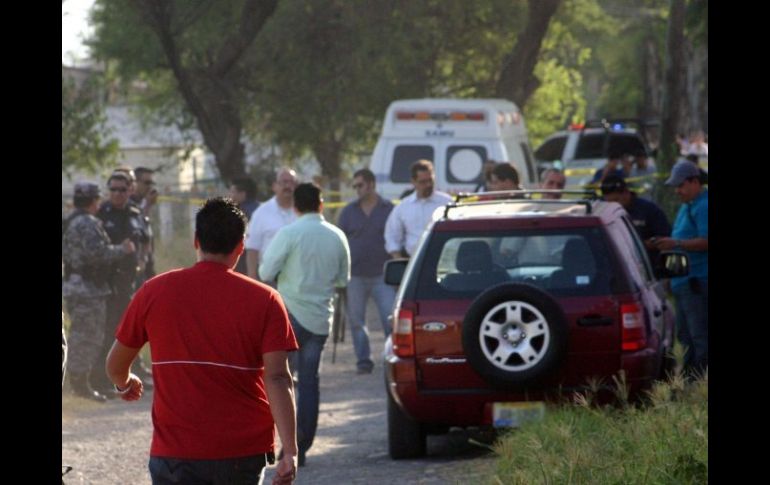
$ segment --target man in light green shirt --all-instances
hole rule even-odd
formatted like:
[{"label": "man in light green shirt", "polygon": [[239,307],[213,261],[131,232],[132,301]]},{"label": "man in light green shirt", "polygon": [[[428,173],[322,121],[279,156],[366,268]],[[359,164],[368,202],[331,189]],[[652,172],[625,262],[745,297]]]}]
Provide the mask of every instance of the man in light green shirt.
[{"label": "man in light green shirt", "polygon": [[350,253],[346,237],[342,231],[325,220],[322,214],[323,204],[320,188],[309,182],[297,186],[293,193],[294,207],[299,216],[296,221],[280,229],[266,249],[259,267],[259,276],[264,281],[277,280],[277,288],[285,303],[300,349],[291,356],[292,370],[297,372],[297,433],[299,453],[299,466],[304,466],[306,452],[311,446],[316,432],[319,408],[319,371],[322,352],[332,324],[334,308],[333,303],[335,288],[345,287],[350,278]]}]

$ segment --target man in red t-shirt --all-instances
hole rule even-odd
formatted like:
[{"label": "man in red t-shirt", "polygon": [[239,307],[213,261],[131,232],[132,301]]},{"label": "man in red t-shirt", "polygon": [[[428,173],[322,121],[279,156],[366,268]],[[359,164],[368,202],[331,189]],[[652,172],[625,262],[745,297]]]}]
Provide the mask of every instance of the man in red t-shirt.
[{"label": "man in red t-shirt", "polygon": [[242,253],[246,219],[243,213],[231,199],[215,198],[207,200],[197,213],[194,243],[199,260],[193,267],[170,271],[148,280],[135,294],[116,332],[116,340],[107,358],[107,373],[125,401],[139,400],[143,392],[142,381],[128,370],[144,343],[150,342],[155,386],[152,414],[154,428],[149,467],[154,484],[177,483],[222,483],[245,484],[261,483],[265,463],[272,460],[274,444],[274,423],[281,438],[283,455],[273,483],[292,483],[296,472],[297,458],[296,426],[292,379],[288,367],[287,352],[298,348],[282,298],[271,288],[232,270]]}]

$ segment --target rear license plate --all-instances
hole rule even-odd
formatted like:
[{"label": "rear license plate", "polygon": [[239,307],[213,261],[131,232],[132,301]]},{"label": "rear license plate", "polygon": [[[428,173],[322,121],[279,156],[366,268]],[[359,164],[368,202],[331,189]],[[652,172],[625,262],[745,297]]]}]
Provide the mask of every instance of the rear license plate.
[{"label": "rear license plate", "polygon": [[513,427],[514,428],[519,427],[525,422],[541,420],[544,416],[545,410],[544,402],[536,401],[534,402],[497,402],[493,403],[493,426],[496,428]]}]

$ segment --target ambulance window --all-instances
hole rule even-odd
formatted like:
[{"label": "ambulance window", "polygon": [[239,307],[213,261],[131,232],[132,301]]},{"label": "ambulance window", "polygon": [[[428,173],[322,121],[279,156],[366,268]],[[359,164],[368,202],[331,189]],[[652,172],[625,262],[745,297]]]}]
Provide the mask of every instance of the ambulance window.
[{"label": "ambulance window", "polygon": [[480,183],[482,179],[482,167],[483,163],[487,158],[487,151],[484,146],[474,145],[454,145],[447,148],[446,158],[447,168],[446,166],[447,181],[450,183]]},{"label": "ambulance window", "polygon": [[390,177],[391,181],[397,183],[407,183],[411,182],[410,166],[416,161],[421,159],[425,159],[430,161],[434,161],[434,151],[432,146],[428,145],[400,145],[394,148]]}]

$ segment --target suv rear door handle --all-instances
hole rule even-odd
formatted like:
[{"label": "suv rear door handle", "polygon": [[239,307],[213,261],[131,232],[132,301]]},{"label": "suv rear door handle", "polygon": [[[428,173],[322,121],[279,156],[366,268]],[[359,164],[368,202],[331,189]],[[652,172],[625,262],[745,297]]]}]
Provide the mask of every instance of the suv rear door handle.
[{"label": "suv rear door handle", "polygon": [[577,319],[577,324],[580,326],[604,326],[611,325],[614,321],[613,317],[609,317],[597,315],[588,315]]}]

